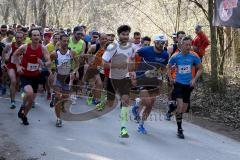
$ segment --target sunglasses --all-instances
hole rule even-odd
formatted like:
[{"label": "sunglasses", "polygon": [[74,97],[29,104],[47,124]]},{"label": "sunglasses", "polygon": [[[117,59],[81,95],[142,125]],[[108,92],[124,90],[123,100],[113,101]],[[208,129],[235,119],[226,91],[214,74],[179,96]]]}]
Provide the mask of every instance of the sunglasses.
[{"label": "sunglasses", "polygon": [[77,35],[81,36],[85,35],[82,33],[76,33]]},{"label": "sunglasses", "polygon": [[93,36],[93,38],[97,38],[96,39],[100,37],[96,36]]},{"label": "sunglasses", "polygon": [[163,45],[165,44],[165,41],[154,41],[157,43]]}]

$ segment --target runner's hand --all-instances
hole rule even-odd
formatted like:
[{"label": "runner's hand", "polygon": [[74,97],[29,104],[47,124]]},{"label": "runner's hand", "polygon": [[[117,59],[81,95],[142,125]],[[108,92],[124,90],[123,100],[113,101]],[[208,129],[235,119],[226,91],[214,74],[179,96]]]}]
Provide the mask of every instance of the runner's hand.
[{"label": "runner's hand", "polygon": [[131,79],[132,85],[135,86],[137,85],[136,74],[135,72],[130,72],[129,75]]},{"label": "runner's hand", "polygon": [[23,73],[23,69],[25,69],[21,66],[17,67],[17,72],[21,74]]},{"label": "runner's hand", "polygon": [[39,65],[43,66],[44,65],[43,61],[39,58],[38,57],[37,61]]}]

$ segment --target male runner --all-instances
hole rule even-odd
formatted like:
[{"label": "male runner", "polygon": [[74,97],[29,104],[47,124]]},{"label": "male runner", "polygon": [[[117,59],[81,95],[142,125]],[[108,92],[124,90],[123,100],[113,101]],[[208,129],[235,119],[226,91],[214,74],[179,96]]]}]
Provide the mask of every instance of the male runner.
[{"label": "male runner", "polygon": [[[171,57],[168,64],[168,73],[169,79],[171,84],[174,84],[174,91],[173,91],[176,97],[177,101],[176,119],[178,128],[177,136],[182,139],[184,139],[184,136],[182,126],[182,116],[187,110],[190,100],[191,93],[193,89],[196,85],[196,83],[200,76],[202,72],[202,66],[200,58],[195,55],[190,53],[192,45],[192,41],[191,37],[186,36],[188,37],[184,37],[181,41],[181,52]],[[171,77],[171,69],[173,65],[175,65],[177,69],[176,77],[175,82]],[[192,70],[193,66],[195,66],[197,70],[196,76],[193,79]]]},{"label": "male runner", "polygon": [[[59,49],[58,49],[54,52],[51,55],[51,59],[55,61],[56,63],[56,73],[57,73],[55,78],[54,90],[56,94],[55,97],[55,112],[57,119],[56,123],[56,127],[62,127],[61,112],[62,106],[64,106],[64,102],[63,100],[67,99],[69,96],[72,84],[75,77],[78,78],[78,67],[79,63],[76,52],[75,52],[68,48],[68,44],[69,38],[67,34],[60,36],[60,43]],[[75,66],[72,72],[72,61],[74,61]]]},{"label": "male runner", "polygon": [[[9,108],[14,109],[16,108],[15,103],[15,98],[17,86],[18,81],[18,77],[17,70],[15,62],[14,64],[13,54],[23,43],[24,37],[24,33],[20,31],[19,31],[15,33],[15,36],[16,42],[9,44],[5,47],[3,53],[3,57],[2,62],[7,65],[7,72],[10,79],[10,89],[11,107]],[[3,62],[6,61],[8,62]]]},{"label": "male runner", "polygon": [[[110,73],[109,78],[110,76],[113,86],[114,90],[120,95],[122,104],[121,107],[121,112],[120,116],[121,122],[121,127],[120,136],[124,138],[128,138],[129,136],[128,132],[126,128],[127,118],[128,120],[129,100],[129,94],[131,86],[131,81],[130,77],[132,77],[132,73],[128,73],[133,70],[134,66],[134,64],[131,57],[134,56],[135,50],[134,45],[130,42],[129,41],[129,35],[131,31],[131,28],[127,25],[123,25],[118,28],[117,33],[118,33],[119,41],[115,43],[110,44],[107,49],[104,53],[102,57],[103,61],[110,66]],[[107,63],[111,61],[111,65]]]},{"label": "male runner", "polygon": [[[16,51],[13,55],[16,65],[18,74],[20,74],[20,76],[21,84],[25,93],[25,94],[23,98],[23,103],[18,113],[18,117],[21,118],[22,121],[24,125],[28,125],[29,123],[27,117],[27,115],[31,108],[37,93],[38,87],[38,80],[40,77],[40,70],[42,66],[50,66],[51,63],[47,49],[41,44],[40,43],[40,31],[37,29],[33,29],[29,31],[29,37],[31,38],[32,42],[32,43],[27,45],[23,45],[19,48]],[[44,57],[46,61],[45,63],[43,63],[42,58]],[[21,64],[19,59],[21,55],[22,59],[21,57]]]}]

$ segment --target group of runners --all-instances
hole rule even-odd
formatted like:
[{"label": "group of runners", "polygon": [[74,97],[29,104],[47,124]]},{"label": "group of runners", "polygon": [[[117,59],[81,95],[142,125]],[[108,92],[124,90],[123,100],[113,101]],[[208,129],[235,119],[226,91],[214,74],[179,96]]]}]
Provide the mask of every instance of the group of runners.
[{"label": "group of runners", "polygon": [[[157,34],[152,39],[149,37],[142,37],[140,32],[134,32],[132,40],[130,37],[131,33],[131,27],[127,25],[121,25],[117,30],[117,34],[100,33],[94,30],[88,36],[86,26],[80,25],[70,29],[44,29],[34,26],[27,28],[21,26],[9,27],[1,25],[1,41],[0,45],[1,57],[1,87],[2,95],[6,93],[7,83],[9,79],[10,100],[9,108],[16,109],[15,99],[17,92],[21,92],[22,102],[18,112],[18,116],[24,125],[29,125],[28,117],[29,111],[33,108],[40,84],[46,90],[46,97],[49,101],[50,107],[55,107],[56,121],[56,127],[62,127],[62,122],[61,113],[64,112],[66,99],[71,99],[72,105],[78,105],[76,100],[79,95],[87,95],[86,105],[94,105],[99,112],[103,111],[107,107],[112,107],[117,93],[121,99],[120,112],[120,137],[126,138],[130,136],[127,129],[127,124],[129,117],[129,113],[133,114],[135,120],[138,125],[138,133],[147,134],[144,124],[148,119],[157,97],[163,95],[163,81],[166,80],[168,84],[169,108],[166,114],[166,120],[171,120],[172,115],[176,115],[177,129],[177,136],[182,139],[184,138],[182,126],[183,114],[188,111],[190,104],[190,96],[202,72],[201,57],[198,52],[200,48],[196,45],[193,46],[194,40],[183,31],[179,31],[173,34],[173,38],[174,44],[168,45],[168,38],[163,34]],[[201,32],[201,26],[195,27],[196,33]],[[135,97],[134,99],[129,98],[134,93]]]}]

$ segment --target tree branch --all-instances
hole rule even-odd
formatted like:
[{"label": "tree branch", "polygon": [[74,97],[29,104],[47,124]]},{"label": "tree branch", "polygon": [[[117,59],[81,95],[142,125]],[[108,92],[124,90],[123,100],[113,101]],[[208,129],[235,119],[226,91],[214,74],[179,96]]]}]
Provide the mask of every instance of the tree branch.
[{"label": "tree branch", "polygon": [[202,11],[207,19],[209,19],[208,15],[208,11],[203,7],[204,6],[197,1],[199,0],[188,0],[193,3],[202,10]]}]

